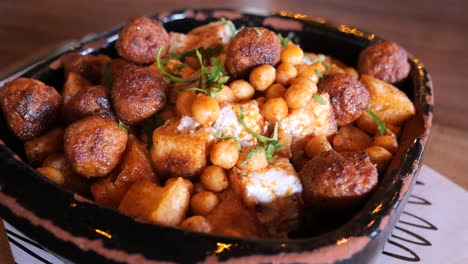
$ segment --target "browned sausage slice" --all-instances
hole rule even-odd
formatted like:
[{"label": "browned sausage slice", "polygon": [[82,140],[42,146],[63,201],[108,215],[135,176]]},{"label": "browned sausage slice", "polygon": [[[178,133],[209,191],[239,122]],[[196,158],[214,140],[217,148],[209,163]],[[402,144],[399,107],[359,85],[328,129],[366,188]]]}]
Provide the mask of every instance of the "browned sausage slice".
[{"label": "browned sausage slice", "polygon": [[30,140],[40,135],[52,126],[58,118],[60,113],[61,100],[61,96],[54,88],[43,83],[37,80],[26,78],[19,78],[5,84],[0,94],[0,104],[9,127],[15,136],[22,140]]},{"label": "browned sausage slice", "polygon": [[97,116],[92,116],[80,120],[72,124],[66,129],[64,137],[64,148],[66,157],[72,166],[75,172],[86,177],[101,177],[110,173],[118,164],[125,149],[128,136],[126,131],[122,129],[116,121]]},{"label": "browned sausage slice", "polygon": [[322,152],[306,163],[299,174],[303,185],[303,195],[304,201],[307,206],[318,207],[327,210],[337,210],[348,209],[360,204],[373,190],[376,186],[378,182],[378,174],[376,168],[370,161],[368,155],[364,152],[348,152],[338,153],[333,150],[325,152]]},{"label": "browned sausage slice", "polygon": [[396,83],[404,79],[409,75],[410,65],[408,62],[408,57],[406,51],[395,42],[386,41],[386,42],[377,43],[370,46],[361,52],[358,61],[358,68],[360,73],[369,75],[390,83]]},{"label": "browned sausage slice", "polygon": [[167,84],[163,80],[160,74],[150,68],[139,68],[135,67],[130,70],[122,72],[114,81],[111,92],[112,104],[113,108],[119,119],[123,121],[127,124],[133,125],[141,122],[148,118],[160,110],[165,106],[165,92],[167,88]]},{"label": "browned sausage slice", "polygon": [[119,55],[124,58],[130,61],[141,64],[148,64],[154,62],[157,51],[161,46],[163,49],[161,55],[165,56],[169,49],[169,36],[162,24],[158,21],[145,17],[138,17],[133,19],[123,28],[119,34],[119,38],[116,43],[116,48]]},{"label": "browned sausage slice", "polygon": [[342,73],[330,75],[326,78],[320,80],[319,85],[320,90],[326,92],[330,95],[330,99],[337,122],[340,127],[351,123],[358,119],[364,111],[369,105],[370,96],[369,92],[362,83],[351,75]]},{"label": "browned sausage slice", "polygon": [[245,28],[236,34],[227,51],[227,55],[225,65],[230,76],[237,77],[245,75],[256,66],[266,64],[274,65],[278,63],[280,59],[281,47],[280,41],[274,32],[262,27],[256,28]]}]

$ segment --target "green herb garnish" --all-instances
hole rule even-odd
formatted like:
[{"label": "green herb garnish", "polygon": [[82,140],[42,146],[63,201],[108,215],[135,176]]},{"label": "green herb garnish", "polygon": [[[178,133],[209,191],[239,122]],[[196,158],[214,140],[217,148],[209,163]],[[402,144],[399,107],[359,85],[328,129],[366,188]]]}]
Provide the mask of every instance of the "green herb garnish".
[{"label": "green herb garnish", "polygon": [[321,71],[317,69],[315,69],[315,72],[319,78],[324,78],[325,77],[323,73]]},{"label": "green herb garnish", "polygon": [[385,124],[372,110],[368,109],[366,111],[369,115],[374,121],[377,124],[377,128],[380,134],[382,135],[386,135],[387,133],[386,125]]},{"label": "green herb garnish", "polygon": [[148,144],[147,145],[150,149],[153,144],[152,138],[154,130],[159,127],[165,124],[164,118],[163,120],[162,117],[156,114],[156,115],[151,116],[150,118],[144,121],[143,126],[143,130],[147,137],[147,140]]},{"label": "green herb garnish", "polygon": [[328,73],[331,69],[331,65],[329,64],[325,66],[325,69]]},{"label": "green herb garnish", "polygon": [[326,105],[326,101],[323,98],[323,97],[318,94],[314,94],[313,97],[315,101],[322,105]]},{"label": "green herb garnish", "polygon": [[161,60],[160,56],[161,52],[163,49],[163,47],[160,47],[157,52],[156,57],[156,61],[158,70],[164,75],[164,77],[168,79],[173,82],[178,83],[187,83],[192,82],[198,80],[198,78],[197,77],[186,79],[185,79],[170,72],[163,66]]},{"label": "green herb garnish", "polygon": [[240,165],[240,167],[244,166],[245,164],[246,163],[252,158],[254,154],[259,153],[263,150],[261,148],[260,150],[257,146],[257,148],[254,148],[249,151],[244,159]]},{"label": "green herb garnish", "polygon": [[255,27],[252,28],[257,32],[255,33],[259,34],[257,35],[261,37],[263,36],[263,32],[261,32],[259,28]]},{"label": "green herb garnish", "polygon": [[113,80],[114,78],[113,73],[111,69],[108,64],[105,64],[102,69],[102,77],[103,85],[108,88],[112,88]]},{"label": "green herb garnish", "polygon": [[263,149],[265,150],[265,154],[268,161],[269,160],[273,157],[276,150],[284,149],[283,148],[283,147],[278,139],[278,129],[279,125],[277,121],[275,124],[273,135],[273,137],[271,138],[266,137],[257,133],[251,129],[246,125],[244,120],[245,118],[243,110],[243,108],[240,108],[240,113],[238,117],[239,121],[243,127],[263,144]]},{"label": "green herb garnish", "polygon": [[219,139],[223,140],[227,140],[231,139],[235,140],[236,146],[236,147],[239,151],[241,148],[240,144],[236,138],[232,135],[228,135],[222,136],[222,132],[221,131],[217,131],[214,136]]},{"label": "green herb garnish", "polygon": [[173,59],[182,60],[188,57],[196,56],[197,49],[199,53],[205,58],[210,58],[215,56],[224,51],[224,47],[222,44],[216,45],[218,46],[207,48],[200,48],[189,51],[183,53],[177,54],[171,53],[169,58]]},{"label": "green herb garnish", "polygon": [[220,59],[216,57],[211,60],[213,66],[209,72],[208,68],[203,64],[203,55],[199,52],[196,51],[197,58],[201,66],[198,87],[191,88],[188,90],[194,90],[194,91],[203,93],[211,97],[211,98],[215,98],[223,88],[223,85],[229,80],[229,76],[224,76],[224,68],[222,64]]},{"label": "green herb garnish", "polygon": [[281,45],[282,48],[285,48],[288,44],[290,40],[287,36],[286,38],[284,37],[279,33],[277,35],[278,39],[279,38]]},{"label": "green herb garnish", "polygon": [[128,128],[127,126],[123,121],[119,120],[118,121],[119,122],[118,124],[120,129],[126,132],[128,132]]}]

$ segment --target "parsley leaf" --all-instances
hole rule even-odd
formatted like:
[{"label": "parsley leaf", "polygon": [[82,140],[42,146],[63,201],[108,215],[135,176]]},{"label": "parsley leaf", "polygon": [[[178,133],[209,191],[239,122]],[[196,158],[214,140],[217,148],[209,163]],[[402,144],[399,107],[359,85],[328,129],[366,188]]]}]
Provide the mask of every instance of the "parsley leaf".
[{"label": "parsley leaf", "polygon": [[377,128],[380,134],[382,135],[386,135],[387,133],[386,125],[385,124],[372,110],[368,109],[366,111],[369,115],[374,121],[377,124]]},{"label": "parsley leaf", "polygon": [[273,135],[273,137],[269,138],[265,136],[259,134],[254,131],[247,126],[244,121],[245,117],[244,113],[243,108],[240,108],[240,113],[238,117],[239,121],[243,127],[263,144],[263,149],[264,149],[267,160],[269,160],[273,157],[276,150],[284,149],[283,148],[283,147],[278,139],[278,129],[279,125],[277,121],[275,124]]},{"label": "parsley leaf", "polygon": [[313,97],[319,104],[324,105],[326,104],[326,102],[320,95],[316,93],[316,94],[313,95]]}]

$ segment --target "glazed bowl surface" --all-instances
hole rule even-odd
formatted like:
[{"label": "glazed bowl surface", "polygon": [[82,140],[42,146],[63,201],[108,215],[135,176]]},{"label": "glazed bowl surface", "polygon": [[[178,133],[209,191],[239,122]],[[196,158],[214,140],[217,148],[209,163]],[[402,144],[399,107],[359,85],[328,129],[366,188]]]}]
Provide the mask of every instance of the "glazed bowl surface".
[{"label": "glazed bowl surface", "polygon": [[[432,122],[433,102],[431,79],[421,62],[415,56],[410,56],[411,71],[408,79],[397,86],[406,93],[416,106],[416,115],[405,123],[401,133],[400,147],[385,174],[381,176],[379,186],[364,206],[350,219],[335,229],[303,238],[266,240],[235,238],[189,232],[173,228],[138,222],[117,212],[100,206],[81,196],[64,190],[39,174],[27,164],[22,144],[8,131],[4,118],[0,116],[0,216],[37,241],[66,260],[82,263],[123,262],[138,263],[177,262],[189,263],[226,261],[240,263],[252,262],[311,263],[338,262],[367,263],[380,253],[387,237],[405,204],[422,163],[422,157]],[[335,57],[352,66],[356,65],[358,55],[365,47],[381,39],[375,35],[344,25],[333,25],[321,19],[315,19],[304,15],[285,12],[262,15],[227,9],[189,9],[155,14],[150,17],[161,20],[168,31],[186,32],[195,27],[224,17],[233,21],[236,26],[265,26],[285,36],[289,34],[305,51],[325,54]],[[66,53],[94,54],[103,53],[116,57],[114,45],[122,25],[101,34],[89,36],[80,41],[76,41],[45,55],[28,65],[0,79],[0,87],[6,82],[18,77],[36,78],[60,90],[64,81],[63,70],[60,66],[60,57]]]}]

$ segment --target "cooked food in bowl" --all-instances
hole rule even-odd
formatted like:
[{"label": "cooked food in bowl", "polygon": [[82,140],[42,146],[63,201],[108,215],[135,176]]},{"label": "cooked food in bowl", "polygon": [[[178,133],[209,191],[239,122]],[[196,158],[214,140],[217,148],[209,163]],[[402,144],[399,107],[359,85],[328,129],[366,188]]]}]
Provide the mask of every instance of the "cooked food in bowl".
[{"label": "cooked food in bowl", "polygon": [[310,53],[288,39],[264,27],[248,27],[236,29],[230,21],[222,20],[196,28],[186,34],[167,32],[159,22],[142,17],[134,19],[122,29],[115,48],[120,58],[111,58],[105,55],[68,55],[62,60],[66,81],[57,90],[37,80],[20,78],[6,84],[0,95],[2,109],[11,131],[24,142],[26,156],[39,172],[65,188],[91,198],[97,203],[144,221],[194,231],[240,237],[281,238],[301,236],[304,226],[314,225],[314,219],[345,218],[363,204],[379,183],[379,173],[383,173],[398,148],[398,137],[401,125],[416,112],[406,95],[391,84],[402,81],[408,75],[406,51],[393,42],[376,43],[362,52],[356,69],[326,55]]}]

